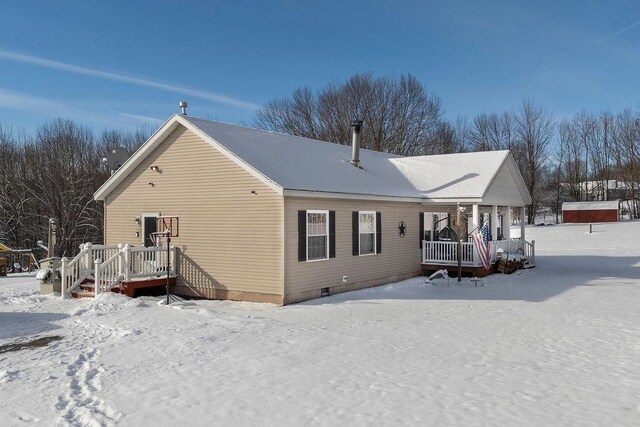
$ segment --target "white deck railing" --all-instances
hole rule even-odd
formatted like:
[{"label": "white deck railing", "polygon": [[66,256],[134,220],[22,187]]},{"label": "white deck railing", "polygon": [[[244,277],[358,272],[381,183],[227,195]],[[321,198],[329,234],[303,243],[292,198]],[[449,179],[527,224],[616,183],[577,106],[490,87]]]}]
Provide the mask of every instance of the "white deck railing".
[{"label": "white deck railing", "polygon": [[[422,264],[453,265],[458,265],[457,246],[457,242],[431,241],[423,240],[422,253]],[[489,243],[492,264],[496,259],[497,250],[501,249],[505,252],[524,255],[528,259],[530,264],[534,266],[535,260],[535,241],[530,242],[520,239],[509,239]],[[474,246],[473,242],[461,242],[461,265],[468,266],[479,267],[481,263]]]},{"label": "white deck railing", "polygon": [[175,263],[176,259],[176,249],[172,246],[168,252],[166,247],[137,247],[128,245],[94,245],[88,243],[80,246],[81,251],[72,259],[63,258],[61,271],[62,281],[62,296],[67,297],[88,278],[93,274],[94,278],[96,296],[101,293],[109,290],[120,281],[130,281],[131,279],[163,276],[167,274],[167,251],[169,256],[170,275],[175,276],[177,271]]},{"label": "white deck railing", "polygon": [[[458,257],[457,252],[458,248],[457,242],[431,241],[423,241],[423,264],[457,265],[458,261]],[[474,256],[474,246],[472,242],[463,242],[461,245],[461,264],[467,266],[475,266],[476,262],[473,261],[479,258]]]},{"label": "white deck railing", "polygon": [[496,244],[495,250],[493,251],[493,255],[495,258],[495,253],[497,249],[501,249],[505,252],[512,254],[519,254],[525,256],[528,260],[530,265],[535,265],[535,240],[530,242],[519,238],[504,240],[495,242]]},{"label": "white deck railing", "polygon": [[62,287],[61,291],[63,295],[67,295],[78,286],[86,279],[93,274],[95,259],[106,259],[112,256],[119,251],[118,245],[93,245],[90,243],[80,245],[80,252],[71,260],[65,262],[66,258],[62,258],[62,267],[61,271],[62,281]]},{"label": "white deck railing", "polygon": [[101,293],[109,290],[119,282],[122,278],[120,273],[121,269],[122,252],[118,252],[104,262],[100,259],[96,259],[94,265],[94,290],[96,298]]}]

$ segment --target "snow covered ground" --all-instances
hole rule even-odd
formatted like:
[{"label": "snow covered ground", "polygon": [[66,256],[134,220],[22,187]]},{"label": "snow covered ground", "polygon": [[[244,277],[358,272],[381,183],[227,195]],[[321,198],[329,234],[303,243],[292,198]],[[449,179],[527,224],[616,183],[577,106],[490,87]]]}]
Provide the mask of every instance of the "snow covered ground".
[{"label": "snow covered ground", "polygon": [[[0,277],[0,422],[3,426],[29,424],[157,426],[175,425],[640,425],[640,222],[595,225],[592,235],[585,224],[527,228],[527,239],[536,239],[537,268],[485,278],[479,287],[466,278],[459,287],[454,279],[427,283],[421,278],[284,307],[261,304],[208,301],[187,301],[166,306],[157,298],[132,299],[109,293],[95,300],[70,300],[40,295],[33,275]],[[62,336],[46,346],[7,352],[4,345],[49,336]]]}]

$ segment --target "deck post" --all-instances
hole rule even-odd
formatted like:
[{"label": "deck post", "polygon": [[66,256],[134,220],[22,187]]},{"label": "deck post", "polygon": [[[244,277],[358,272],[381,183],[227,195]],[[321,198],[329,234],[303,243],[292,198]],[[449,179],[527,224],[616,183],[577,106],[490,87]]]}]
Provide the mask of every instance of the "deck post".
[{"label": "deck post", "polygon": [[521,229],[521,233],[520,237],[522,240],[526,240],[525,235],[525,228],[526,222],[525,218],[526,214],[526,207],[521,205],[520,210]]},{"label": "deck post", "polygon": [[91,271],[93,267],[92,245],[91,242],[87,242],[84,246],[84,249],[88,250],[87,251],[85,255],[84,266],[86,270]]},{"label": "deck post", "polygon": [[94,296],[97,298],[100,292],[100,280],[101,282],[100,273],[100,266],[102,262],[101,259],[96,259],[94,262]]},{"label": "deck post", "polygon": [[123,261],[124,256],[123,252],[124,244],[120,243],[117,245],[118,253],[118,261],[117,265],[118,277],[124,277],[123,267],[124,263],[124,259]]},{"label": "deck post", "polygon": [[67,267],[68,261],[69,261],[67,257],[63,257],[61,260],[61,290],[62,298],[66,298],[67,288],[68,283],[67,272]]},{"label": "deck post", "polygon": [[175,246],[171,246],[170,268],[172,274],[175,275],[177,274],[176,261],[176,250]]},{"label": "deck post", "polygon": [[457,234],[457,253],[458,275],[458,282],[461,282],[462,268],[462,238],[461,234],[462,230],[461,221],[461,213],[462,209],[459,202],[458,201],[456,212],[457,218],[456,216]]},{"label": "deck post", "polygon": [[531,257],[534,264],[535,264],[535,240],[532,240],[531,245]]},{"label": "deck post", "polygon": [[125,283],[130,281],[130,275],[131,267],[130,269],[131,257],[130,248],[131,248],[129,244],[125,244],[123,250],[124,263],[123,270],[123,275]]}]

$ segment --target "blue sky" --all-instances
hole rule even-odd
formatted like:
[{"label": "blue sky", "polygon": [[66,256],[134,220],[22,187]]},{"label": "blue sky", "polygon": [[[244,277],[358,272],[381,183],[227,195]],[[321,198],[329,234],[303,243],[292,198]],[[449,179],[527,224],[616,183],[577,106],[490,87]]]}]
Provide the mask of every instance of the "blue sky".
[{"label": "blue sky", "polygon": [[411,73],[441,99],[447,118],[514,109],[526,97],[563,118],[581,110],[604,111],[638,106],[640,82],[640,1],[372,1],[368,2],[283,0],[277,1],[128,1],[64,0],[53,2],[26,0],[3,3],[0,30],[0,123],[32,131],[38,124],[56,117],[70,118],[98,130],[105,128],[133,129],[145,122],[155,127],[176,111],[179,100],[189,100],[189,114],[231,123],[250,123],[256,108],[271,99],[288,96],[298,85],[318,88],[360,72],[372,72],[378,76]]}]

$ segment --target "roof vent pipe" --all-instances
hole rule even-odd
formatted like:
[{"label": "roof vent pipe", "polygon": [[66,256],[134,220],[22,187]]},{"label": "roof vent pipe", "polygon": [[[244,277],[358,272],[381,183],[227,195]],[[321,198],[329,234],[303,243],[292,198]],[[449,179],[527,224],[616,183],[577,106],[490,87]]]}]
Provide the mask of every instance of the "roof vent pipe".
[{"label": "roof vent pipe", "polygon": [[187,115],[187,111],[188,103],[185,101],[180,101],[179,106],[181,110],[181,115],[185,116]]},{"label": "roof vent pipe", "polygon": [[352,155],[351,164],[356,167],[360,169],[360,161],[359,156],[361,140],[361,130],[363,122],[362,120],[355,120],[351,123],[352,133]]}]

